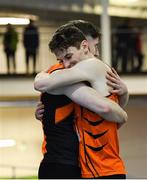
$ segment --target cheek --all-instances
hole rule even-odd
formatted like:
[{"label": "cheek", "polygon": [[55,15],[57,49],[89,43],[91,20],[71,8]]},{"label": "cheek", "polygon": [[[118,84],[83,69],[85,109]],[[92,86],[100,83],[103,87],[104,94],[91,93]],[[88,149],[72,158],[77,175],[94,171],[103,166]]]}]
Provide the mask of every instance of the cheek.
[{"label": "cheek", "polygon": [[95,48],[93,44],[94,43],[89,43],[89,51],[94,54],[95,52]]},{"label": "cheek", "polygon": [[78,62],[80,59],[82,55],[82,53],[78,52],[77,52],[74,57],[73,61]]},{"label": "cheek", "polygon": [[72,62],[74,64],[78,63],[80,61],[80,57],[78,56],[76,56]]}]

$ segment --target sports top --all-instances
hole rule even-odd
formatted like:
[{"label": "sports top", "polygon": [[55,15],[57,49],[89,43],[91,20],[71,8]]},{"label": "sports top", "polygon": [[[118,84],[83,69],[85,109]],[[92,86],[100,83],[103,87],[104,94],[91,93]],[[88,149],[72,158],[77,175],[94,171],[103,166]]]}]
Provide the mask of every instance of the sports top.
[{"label": "sports top", "polygon": [[[82,177],[85,178],[93,178],[101,176],[107,176],[117,174],[126,174],[125,168],[122,160],[119,155],[119,147],[117,131],[117,123],[107,121],[98,115],[92,112],[85,108],[76,105],[76,109],[77,117],[76,126],[77,128],[80,141],[79,144],[79,159],[82,171]],[[108,98],[118,102],[118,98],[115,94],[111,94]]]},{"label": "sports top", "polygon": [[[74,112],[74,105],[71,100],[67,97],[63,95],[52,95],[47,93],[43,93],[41,96],[41,100],[44,105],[44,114],[42,122],[44,136],[44,140],[42,146],[42,151],[44,155],[44,157],[43,161],[45,162],[58,163],[74,165],[78,165],[78,140],[76,132],[73,125],[75,119]],[[51,73],[56,70],[64,68],[63,67],[63,66],[59,64],[52,66],[49,71],[49,73]]]}]

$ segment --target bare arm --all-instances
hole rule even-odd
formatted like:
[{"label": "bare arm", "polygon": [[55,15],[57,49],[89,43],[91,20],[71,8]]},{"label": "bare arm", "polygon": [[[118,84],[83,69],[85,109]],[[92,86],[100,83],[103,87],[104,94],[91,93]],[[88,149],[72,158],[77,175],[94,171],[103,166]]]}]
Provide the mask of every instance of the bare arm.
[{"label": "bare arm", "polygon": [[[109,121],[115,122],[119,123],[118,127],[119,127],[127,121],[127,116],[126,112],[121,109],[118,104],[117,104],[113,101],[103,97],[97,92],[93,89],[88,87],[81,83],[80,83],[70,86],[67,86],[66,89],[65,88],[54,91],[53,94],[59,94],[63,93],[76,103],[98,114]],[[35,115],[36,119],[41,120],[42,120],[43,115],[44,111],[44,105],[40,102],[38,102],[35,112]]]},{"label": "bare arm", "polygon": [[61,88],[67,85],[70,85],[81,81],[85,81],[86,79],[86,78],[78,69],[74,68],[72,68],[68,69],[58,70],[54,72],[49,75],[48,73],[42,72],[38,74],[37,75],[35,78],[34,86],[36,90],[39,90],[41,92],[49,92],[58,88]]},{"label": "bare arm", "polygon": [[128,102],[129,98],[129,95],[127,87],[123,81],[121,79],[117,73],[114,69],[115,68],[112,68],[112,72],[110,71],[107,72],[107,76],[106,77],[108,81],[107,82],[108,85],[114,88],[110,90],[110,93],[117,93],[115,94],[119,95],[119,103],[121,107],[125,107]]},{"label": "bare arm", "polygon": [[[88,77],[93,73],[94,75],[93,77],[98,77],[95,74],[96,71],[91,72],[89,68],[93,68],[93,66],[91,67],[89,65],[81,63],[81,65],[82,65],[80,70],[78,68],[72,68],[64,70],[59,71],[55,71],[55,75],[52,79],[50,83],[48,84],[50,78],[53,74],[53,72],[50,76],[49,74],[45,74],[46,77],[43,78],[43,84],[37,87],[39,91],[46,91],[50,93],[57,94],[65,94],[75,102],[102,116],[104,118],[110,121],[121,123],[122,123],[126,122],[127,118],[126,112],[122,110],[118,104],[106,98],[99,94],[98,93],[97,95],[95,90],[88,87],[87,91],[85,88],[87,87],[78,87],[77,88],[78,84],[73,85],[69,87],[67,87],[67,85],[81,81],[89,80]],[[88,68],[88,74],[81,73],[81,69],[83,70],[84,66],[84,64],[87,70]],[[53,90],[49,90],[50,87],[47,86],[52,85],[56,86],[56,82],[57,84],[58,82],[59,86],[53,88]],[[39,79],[40,77],[39,76],[36,82],[36,83],[42,81],[42,77],[40,81]],[[66,86],[65,88],[61,89],[62,88],[59,89],[60,86]],[[96,63],[95,59],[94,61],[94,65]],[[68,76],[66,72],[70,73],[68,74]],[[89,70],[90,71],[90,75],[89,72]],[[72,74],[71,72],[72,69]]]},{"label": "bare arm", "polygon": [[53,90],[64,87],[65,86],[84,81],[88,81],[96,90],[98,87],[99,91],[101,88],[101,93],[105,94],[104,95],[108,94],[108,87],[106,84],[106,79],[105,74],[106,76],[106,70],[108,70],[108,69],[103,62],[95,58],[96,59],[92,58],[94,59],[90,59],[84,60],[78,63],[71,68],[62,70],[59,70],[54,72],[49,75],[46,73],[40,73],[36,76],[34,85],[35,89],[41,92],[46,92],[50,93]]},{"label": "bare arm", "polygon": [[127,115],[125,111],[115,102],[105,97],[104,97],[98,92],[92,88],[91,88],[87,86],[83,83],[79,83],[60,89],[56,90],[51,93],[56,94],[63,94],[70,98],[71,100],[80,105],[94,112],[99,115],[103,118],[109,121],[119,123],[121,124],[126,122],[127,120]]}]

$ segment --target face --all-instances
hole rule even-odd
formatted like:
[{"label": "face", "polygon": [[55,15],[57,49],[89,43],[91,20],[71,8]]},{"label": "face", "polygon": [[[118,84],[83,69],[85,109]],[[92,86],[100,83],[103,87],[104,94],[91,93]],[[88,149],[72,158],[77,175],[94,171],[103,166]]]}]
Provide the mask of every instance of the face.
[{"label": "face", "polygon": [[88,42],[86,41],[84,42],[82,42],[80,47],[78,50],[77,48],[72,46],[67,49],[62,51],[58,50],[55,51],[55,54],[57,59],[61,64],[62,62],[65,68],[69,68],[73,66],[82,60],[84,60],[86,56],[85,54],[89,51],[88,48]]},{"label": "face", "polygon": [[90,53],[91,52],[95,57],[99,57],[100,53],[100,42],[99,38],[97,38],[93,39],[91,36],[87,36],[86,38],[88,42],[89,46]]}]

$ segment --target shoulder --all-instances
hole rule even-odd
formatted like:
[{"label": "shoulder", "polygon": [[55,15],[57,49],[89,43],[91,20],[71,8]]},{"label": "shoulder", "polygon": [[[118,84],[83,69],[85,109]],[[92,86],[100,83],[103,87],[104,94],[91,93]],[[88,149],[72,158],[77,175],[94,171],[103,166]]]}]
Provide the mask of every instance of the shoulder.
[{"label": "shoulder", "polygon": [[89,71],[91,72],[95,71],[99,74],[100,72],[100,75],[103,71],[103,73],[106,72],[106,71],[112,69],[102,61],[99,59],[95,58],[91,58],[91,59],[84,60],[80,62],[76,65],[75,66],[81,70]]}]

